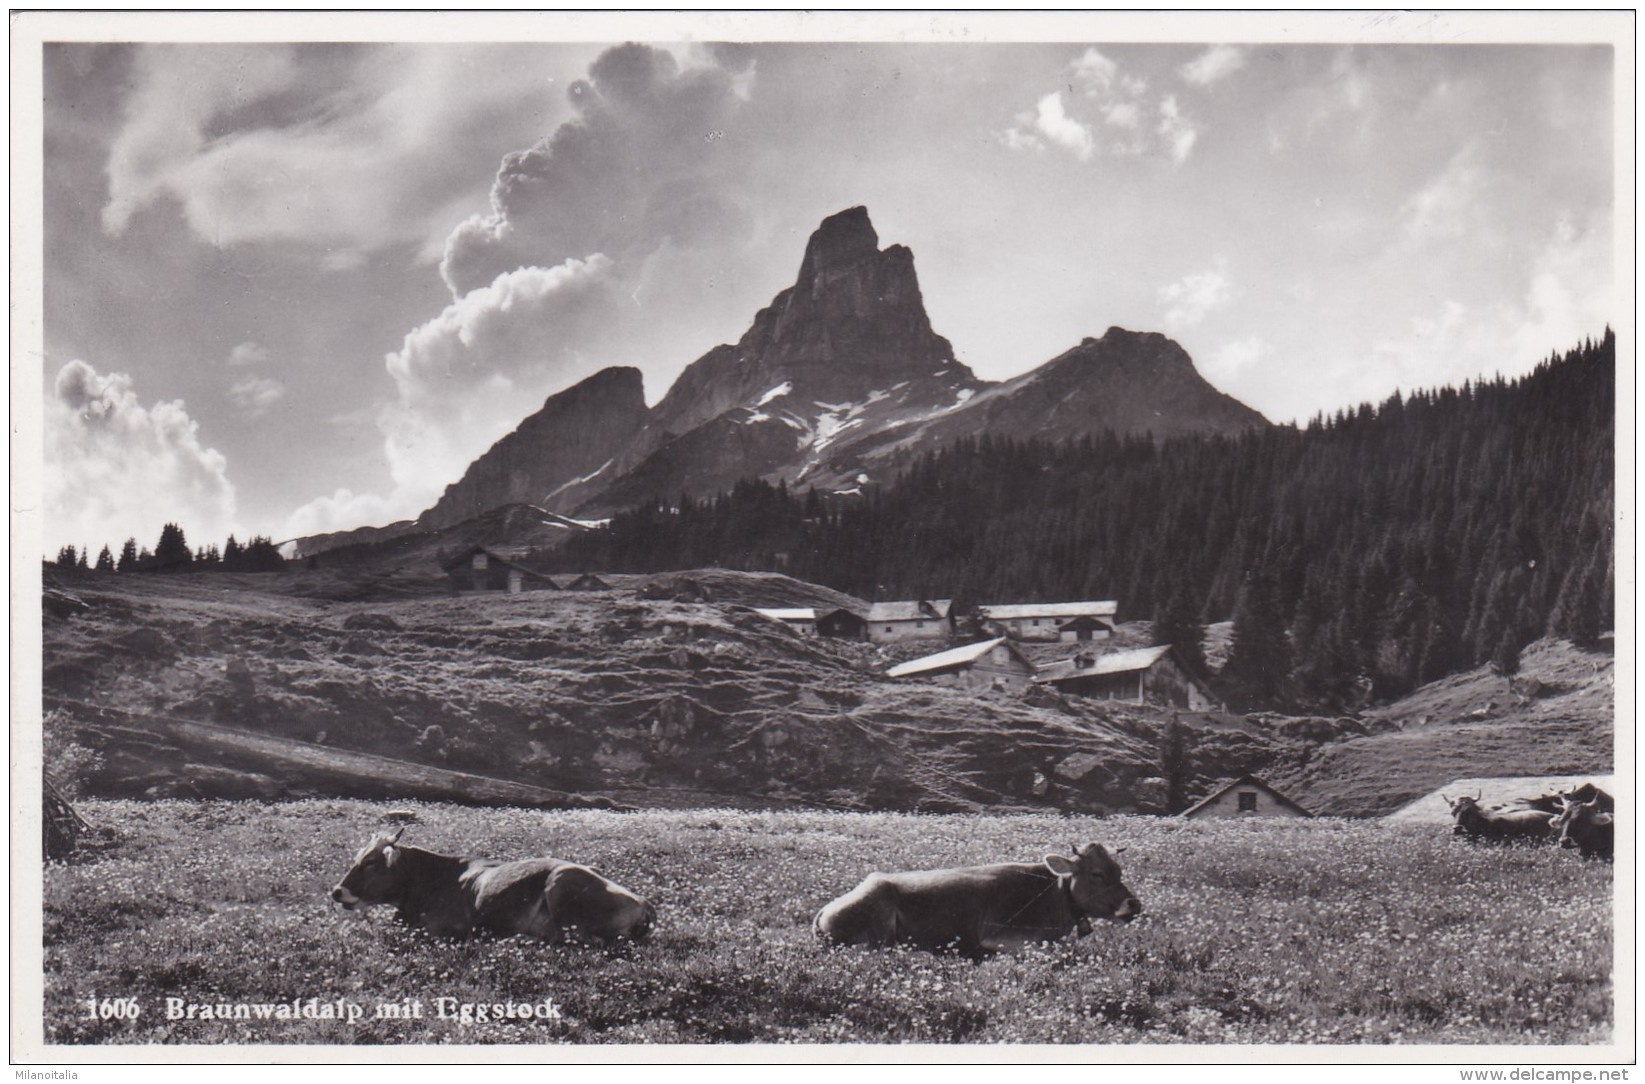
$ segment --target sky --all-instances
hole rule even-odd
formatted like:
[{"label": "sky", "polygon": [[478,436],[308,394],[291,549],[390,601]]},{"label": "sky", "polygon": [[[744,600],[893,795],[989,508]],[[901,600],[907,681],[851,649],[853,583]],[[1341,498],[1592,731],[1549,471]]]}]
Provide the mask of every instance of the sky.
[{"label": "sky", "polygon": [[638,366],[654,403],[683,368],[717,343],[733,342],[796,273],[808,234],[826,214],[866,204],[882,243],[911,247],[932,324],[983,379],[1010,378],[1115,325],[1174,337],[1211,383],[1280,422],[1499,372],[1513,376],[1621,320],[1614,266],[1616,142],[1610,45],[1188,43],[627,43],[46,44],[43,55],[43,542],[117,549],[128,535],[152,547],[164,522],[179,522],[194,545],[257,534],[286,538],[413,517],[548,396],[609,365]]}]

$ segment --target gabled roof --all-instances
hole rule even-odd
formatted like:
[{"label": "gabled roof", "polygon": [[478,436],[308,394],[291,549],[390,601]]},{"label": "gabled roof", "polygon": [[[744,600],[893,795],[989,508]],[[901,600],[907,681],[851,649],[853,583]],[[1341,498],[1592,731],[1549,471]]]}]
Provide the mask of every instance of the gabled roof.
[{"label": "gabled roof", "polygon": [[793,621],[815,621],[817,612],[812,608],[756,608],[755,612],[771,619],[784,622]]},{"label": "gabled roof", "polygon": [[466,563],[477,553],[484,553],[491,560],[502,566],[516,570],[538,579],[550,579],[546,574],[526,567],[494,549],[481,545],[471,545],[452,557],[441,562],[442,571],[449,572]]},{"label": "gabled roof", "polygon": [[1218,787],[1209,795],[1182,812],[1180,816],[1188,817],[1212,803],[1229,791],[1241,787],[1254,787],[1266,793],[1279,804],[1292,810],[1305,817],[1313,816],[1308,811],[1253,775],[1248,774]]},{"label": "gabled roof", "polygon": [[1058,661],[1040,668],[1035,678],[1037,682],[1053,682],[1075,678],[1142,671],[1147,669],[1172,650],[1170,644],[1113,653],[1097,656],[1091,666],[1078,667],[1073,658]]},{"label": "gabled roof", "polygon": [[1005,643],[1018,658],[1023,658],[1016,648],[1010,646],[1005,638],[1001,637],[986,641],[954,648],[897,665],[887,671],[887,676],[895,678],[935,672],[955,667],[972,664],[997,646]]},{"label": "gabled roof", "polygon": [[1074,602],[986,605],[977,607],[978,616],[991,620],[1000,621],[1039,618],[1050,618],[1062,620],[1083,616],[1113,618],[1117,612],[1117,600],[1101,601],[1078,601]]},{"label": "gabled roof", "polygon": [[952,607],[952,599],[874,602],[870,607],[867,618],[869,622],[920,620],[947,620]]},{"label": "gabled roof", "polygon": [[592,590],[609,589],[609,584],[593,573],[584,573],[573,580],[567,585],[567,589]]}]

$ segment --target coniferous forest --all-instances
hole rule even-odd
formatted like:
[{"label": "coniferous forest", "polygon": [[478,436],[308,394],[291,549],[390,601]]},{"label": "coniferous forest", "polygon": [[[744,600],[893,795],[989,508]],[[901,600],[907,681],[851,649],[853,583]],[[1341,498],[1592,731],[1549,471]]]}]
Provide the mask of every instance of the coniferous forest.
[{"label": "coniferous forest", "polygon": [[889,483],[852,498],[829,498],[750,480],[713,499],[661,498],[614,518],[607,528],[575,538],[551,559],[556,570],[659,571],[707,566],[780,571],[872,599],[952,597],[961,608],[977,603],[1113,598],[1123,620],[1150,619],[1197,644],[1201,623],[1234,619],[1233,645],[1222,678],[1236,704],[1324,710],[1398,695],[1448,673],[1489,662],[1511,669],[1523,644],[1546,634],[1587,642],[1611,627],[1614,589],[1615,338],[1608,328],[1603,338],[1544,362],[1528,375],[1409,395],[1319,418],[1305,428],[1276,426],[1234,437],[1152,440],[1107,435],[1061,444],[984,435],[926,453]]}]

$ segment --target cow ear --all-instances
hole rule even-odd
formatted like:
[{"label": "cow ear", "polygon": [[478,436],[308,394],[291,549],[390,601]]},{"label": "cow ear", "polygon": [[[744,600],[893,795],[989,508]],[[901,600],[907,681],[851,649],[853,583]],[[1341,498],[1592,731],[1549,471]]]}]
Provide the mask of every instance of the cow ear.
[{"label": "cow ear", "polygon": [[1044,864],[1050,871],[1059,876],[1072,876],[1076,869],[1075,862],[1062,855],[1051,854],[1044,857]]},{"label": "cow ear", "polygon": [[1605,813],[1595,813],[1591,819],[1591,823],[1600,826],[1609,825],[1613,823],[1613,815]]},{"label": "cow ear", "polygon": [[384,860],[385,865],[392,866],[396,861],[398,854],[396,847],[391,842],[384,845],[381,849],[381,854]]}]

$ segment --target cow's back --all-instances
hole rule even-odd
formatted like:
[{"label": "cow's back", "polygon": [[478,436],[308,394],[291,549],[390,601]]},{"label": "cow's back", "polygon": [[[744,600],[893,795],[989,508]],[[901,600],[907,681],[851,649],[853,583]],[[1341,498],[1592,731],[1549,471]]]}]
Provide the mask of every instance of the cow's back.
[{"label": "cow's back", "polygon": [[938,870],[871,874],[851,892],[827,905],[817,917],[817,933],[836,943],[880,945],[900,940],[931,948],[953,945],[964,951],[1014,947],[1025,942],[1057,938],[1071,931],[1074,921],[1057,886],[1057,877],[1041,865],[1017,863]]},{"label": "cow's back", "polygon": [[479,927],[501,935],[521,934],[557,942],[572,930],[603,939],[624,936],[641,936],[648,930],[655,913],[646,901],[590,869],[579,864],[548,858],[503,862],[480,861],[473,863],[465,878],[473,897]]}]

